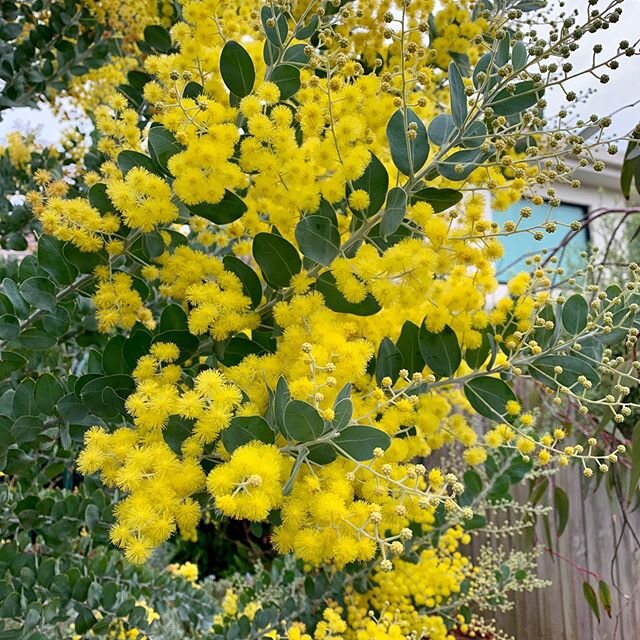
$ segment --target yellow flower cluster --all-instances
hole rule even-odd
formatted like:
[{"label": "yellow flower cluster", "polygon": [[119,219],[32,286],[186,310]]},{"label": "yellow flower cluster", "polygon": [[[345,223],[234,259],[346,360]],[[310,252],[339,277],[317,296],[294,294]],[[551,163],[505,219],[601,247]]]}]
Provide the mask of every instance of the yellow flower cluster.
[{"label": "yellow flower cluster", "polygon": [[165,252],[157,260],[158,267],[153,267],[144,271],[151,279],[159,278],[160,282],[159,290],[163,295],[182,301],[188,301],[190,305],[189,318],[189,330],[197,336],[207,332],[217,340],[222,340],[235,333],[257,328],[260,322],[259,315],[251,310],[251,302],[244,293],[241,281],[235,274],[225,270],[221,259],[186,246],[178,246],[171,252]]},{"label": "yellow flower cluster", "polygon": [[[462,582],[472,569],[469,560],[460,553],[459,546],[470,542],[470,536],[457,526],[443,533],[436,548],[423,549],[415,563],[397,559],[392,572],[377,571],[372,578],[373,586],[363,594],[353,592],[347,602],[347,619],[354,635],[346,634],[346,638],[361,640],[367,637],[382,638],[406,637],[413,633],[435,640],[453,640],[454,636],[448,632],[444,617],[423,612],[449,603],[460,591]],[[388,627],[387,635],[366,635],[373,626],[368,614],[371,610],[383,613],[381,619]],[[398,636],[398,631],[402,631],[403,636]]]},{"label": "yellow flower cluster", "polygon": [[[176,194],[186,205],[193,205],[205,202],[214,204],[221,201],[226,189],[234,190],[244,185],[245,177],[238,165],[228,161],[234,153],[234,147],[239,137],[238,127],[231,123],[218,123],[212,116],[206,124],[206,134],[192,140],[187,149],[171,157],[168,166],[175,179],[172,185]],[[220,115],[224,118],[224,111]]]},{"label": "yellow flower cluster", "polygon": [[44,232],[55,237],[60,240],[70,242],[84,252],[96,252],[104,246],[104,240],[103,235],[115,233],[120,228],[120,221],[116,215],[102,215],[83,198],[65,199],[57,196],[49,199],[44,207],[33,207],[40,221]]},{"label": "yellow flower cluster", "polygon": [[135,430],[123,426],[111,434],[99,427],[94,427],[85,434],[85,448],[78,459],[78,469],[85,474],[100,471],[103,480],[108,486],[119,487],[130,494],[118,504],[115,510],[116,522],[111,531],[111,540],[124,549],[126,557],[132,562],[139,563],[146,561],[154,548],[169,538],[178,527],[184,535],[190,535],[200,520],[200,507],[190,496],[204,486],[204,475],[199,465],[192,459],[180,460],[163,440],[160,432],[150,433],[143,437]]},{"label": "yellow flower cluster", "polygon": [[[103,480],[108,486],[117,487],[130,494],[116,506],[116,523],[110,532],[113,542],[124,548],[127,557],[134,563],[144,562],[155,547],[169,538],[177,527],[184,536],[192,536],[201,516],[200,505],[190,497],[205,486],[205,475],[200,463],[204,445],[213,441],[221,430],[229,424],[232,410],[242,401],[240,391],[228,383],[217,370],[204,370],[196,377],[193,389],[178,387],[182,369],[173,363],[179,356],[179,349],[171,343],[155,343],[148,356],[143,357],[134,371],[137,389],[126,401],[127,410],[133,416],[134,428],[122,427],[110,434],[100,427],[90,428],[85,437],[85,447],[78,459],[78,469],[85,474],[100,472]],[[181,443],[181,454],[177,454],[166,442],[162,434],[172,415],[195,421],[192,434]]]},{"label": "yellow flower cluster", "polygon": [[113,181],[108,184],[107,193],[116,209],[122,214],[123,221],[131,228],[148,232],[153,230],[158,224],[167,224],[172,222],[178,217],[178,210],[171,200],[171,190],[168,184],[161,178],[140,167],[134,167],[128,171],[123,180]]},{"label": "yellow flower cluster", "polygon": [[276,446],[253,442],[236,449],[228,462],[221,464],[211,471],[207,479],[207,488],[214,497],[216,507],[224,514],[234,518],[258,521],[265,520],[271,511],[280,506],[282,499],[282,488],[291,466],[291,460],[284,457]]},{"label": "yellow flower cluster", "polygon": [[[138,126],[138,115],[133,109],[129,108],[126,98],[120,94],[111,94],[105,103],[96,108],[95,113],[96,126],[101,135],[98,144],[98,149],[102,152],[115,159],[120,151],[128,149],[137,150],[141,149],[141,134]],[[101,170],[105,171],[104,165]]]},{"label": "yellow flower cluster", "polygon": [[443,532],[436,548],[423,549],[415,562],[397,560],[392,571],[377,571],[372,574],[369,588],[361,593],[347,588],[344,608],[332,602],[324,611],[312,634],[306,633],[303,625],[293,623],[286,633],[287,640],[402,640],[412,637],[427,638],[434,640],[454,640],[453,632],[448,629],[448,616],[428,613],[435,608],[451,606],[454,611],[463,580],[475,572],[470,562],[459,550],[459,546],[470,543],[470,536],[459,527],[452,527]]},{"label": "yellow flower cluster", "polygon": [[127,273],[121,272],[112,273],[106,268],[97,267],[98,282],[93,299],[96,309],[96,317],[99,331],[108,332],[117,327],[121,327],[125,329],[131,329],[137,321],[152,329],[155,327],[155,322],[149,309],[145,307],[139,292],[133,288],[133,277]]},{"label": "yellow flower cluster", "polygon": [[182,564],[171,564],[167,566],[167,570],[174,576],[181,577],[194,584],[197,583],[199,574],[198,567],[197,565],[188,561]]},{"label": "yellow flower cluster", "polygon": [[25,135],[19,131],[11,132],[6,135],[5,142],[0,148],[0,154],[7,154],[13,166],[17,168],[24,168],[30,161],[32,152],[39,150],[35,140],[35,136],[31,134]]}]

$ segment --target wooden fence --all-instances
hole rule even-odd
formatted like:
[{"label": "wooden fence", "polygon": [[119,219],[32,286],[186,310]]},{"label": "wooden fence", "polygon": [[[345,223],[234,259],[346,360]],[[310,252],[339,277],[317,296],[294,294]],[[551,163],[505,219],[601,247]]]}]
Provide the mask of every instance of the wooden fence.
[{"label": "wooden fence", "polygon": [[[623,532],[624,520],[618,503],[608,495],[603,483],[597,491],[584,494],[584,484],[575,466],[554,477],[554,482],[566,491],[570,500],[569,521],[563,534],[558,538],[552,532],[553,552],[545,551],[539,560],[539,576],[552,582],[552,586],[530,593],[518,594],[514,610],[496,617],[500,628],[514,636],[516,640],[640,640],[640,545],[634,540],[630,527],[640,536],[640,510],[627,514],[629,524]],[[597,594],[599,578],[604,579],[611,587],[612,609],[610,619],[600,607],[601,622],[592,614],[583,594],[583,582],[588,580]],[[544,544],[545,538],[541,523],[538,523],[537,538]],[[552,504],[552,486],[548,488],[547,504]],[[612,565],[614,554],[617,560]]]}]

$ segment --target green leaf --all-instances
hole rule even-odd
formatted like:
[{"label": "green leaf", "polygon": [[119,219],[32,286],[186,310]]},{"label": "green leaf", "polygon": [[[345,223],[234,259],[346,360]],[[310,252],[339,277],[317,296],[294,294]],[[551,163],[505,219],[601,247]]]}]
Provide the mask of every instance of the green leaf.
[{"label": "green leaf", "polygon": [[331,463],[338,457],[334,447],[327,443],[321,443],[310,446],[307,456],[307,459],[317,464],[324,465]]},{"label": "green leaf", "polygon": [[[0,617],[6,619],[15,619],[19,614],[21,607],[21,603],[19,594],[15,592],[12,592],[5,596],[3,601],[0,605]],[[17,639],[20,636],[16,635]]]},{"label": "green leaf", "polygon": [[452,140],[457,135],[458,131],[453,118],[451,115],[442,113],[436,116],[430,123],[428,129],[428,136],[430,141],[434,144],[441,147],[445,145]]},{"label": "green leaf", "polygon": [[554,324],[554,328],[550,329],[543,327],[537,327],[534,331],[534,340],[544,349],[550,346],[555,334],[555,327],[559,321],[556,317],[553,305],[547,304],[539,310],[537,316],[547,322],[551,322]]},{"label": "green leaf", "polygon": [[162,177],[162,173],[150,157],[142,153],[130,150],[126,150],[119,153],[117,160],[118,166],[125,176],[133,167],[142,167],[151,173]]},{"label": "green leaf", "polygon": [[[88,631],[96,624],[97,620],[92,612],[89,608],[83,606],[79,608],[77,616],[74,623],[76,633],[83,634]],[[147,27],[148,30],[150,27]]]},{"label": "green leaf", "polygon": [[22,415],[16,420],[12,428],[13,434],[17,443],[27,443],[34,442],[43,431],[44,427],[42,420],[34,416],[26,415]]},{"label": "green leaf", "polygon": [[167,423],[162,432],[164,440],[167,444],[176,454],[180,454],[182,451],[182,442],[192,435],[192,422],[175,415],[171,415]]},{"label": "green leaf", "polygon": [[183,98],[188,99],[192,99],[194,100],[203,94],[204,90],[203,86],[196,82],[190,80],[185,86],[182,93]]},{"label": "green leaf", "polygon": [[478,370],[485,362],[491,350],[491,343],[489,339],[488,331],[483,331],[482,336],[481,343],[479,347],[475,349],[468,349],[465,351],[464,358],[468,365],[474,370]]},{"label": "green leaf", "polygon": [[307,25],[300,24],[297,28],[295,32],[295,38],[302,40],[311,38],[317,30],[320,24],[320,20],[319,16],[314,14],[309,21]]},{"label": "green leaf", "polygon": [[528,57],[527,47],[523,42],[518,41],[513,45],[512,56],[512,64],[514,71],[518,72],[523,69],[526,65]]},{"label": "green leaf", "polygon": [[275,434],[266,421],[260,416],[236,416],[232,420],[229,426],[222,431],[222,441],[227,452],[232,453],[238,448],[252,441],[257,440],[264,443],[271,444],[275,443]]},{"label": "green leaf", "polygon": [[112,375],[131,372],[124,360],[123,353],[123,349],[126,338],[121,335],[116,335],[108,341],[104,348],[102,355],[102,364],[104,372],[108,375]]},{"label": "green leaf", "polygon": [[109,213],[114,211],[114,207],[107,193],[107,185],[103,183],[97,183],[90,187],[88,194],[90,204],[102,214]]},{"label": "green leaf", "polygon": [[[635,174],[635,169],[640,162],[640,158],[634,158],[632,154],[634,153],[639,143],[630,140],[626,150],[620,174],[620,184],[622,193],[627,201],[630,197],[631,191],[631,187]],[[640,192],[640,181],[636,180],[636,189]]]},{"label": "green leaf", "polygon": [[[585,376],[591,383],[594,388],[600,383],[600,377],[596,370],[589,364],[579,357],[567,355],[551,355],[538,358],[528,366],[528,373],[533,378],[552,388],[556,388],[559,386],[571,387],[577,383],[578,377]],[[562,373],[555,374],[554,367],[562,367]]]},{"label": "green leaf", "polygon": [[20,292],[24,300],[36,308],[51,311],[55,309],[56,304],[55,285],[48,279],[41,277],[31,277],[20,284]]},{"label": "green leaf", "polygon": [[403,367],[408,370],[410,375],[417,372],[422,372],[425,366],[425,362],[420,349],[419,336],[419,327],[410,321],[405,321],[398,339],[396,345],[402,356],[403,362]]},{"label": "green leaf", "polygon": [[275,45],[267,39],[265,39],[263,49],[263,56],[265,63],[269,66],[273,66],[277,62],[280,51],[279,47]]},{"label": "green leaf", "polygon": [[5,278],[2,282],[2,287],[6,296],[11,303],[16,314],[21,317],[25,317],[29,315],[30,308],[22,296],[15,282],[9,278]]},{"label": "green leaf", "polygon": [[476,121],[466,128],[462,137],[462,144],[466,147],[472,149],[480,147],[485,142],[488,132],[486,125],[480,121]]},{"label": "green leaf", "polygon": [[13,314],[6,314],[1,316],[0,317],[0,339],[5,340],[11,340],[17,337],[20,332],[20,322]]},{"label": "green leaf", "polygon": [[250,339],[245,334],[236,334],[229,342],[226,346],[223,355],[218,358],[222,364],[228,367],[235,366],[241,362],[245,357],[252,354],[259,355],[266,353],[265,347]]},{"label": "green leaf", "polygon": [[62,386],[54,376],[49,373],[45,373],[37,379],[34,392],[35,403],[40,412],[48,416],[53,415],[54,408],[64,393]]},{"label": "green leaf", "polygon": [[141,239],[144,250],[149,259],[153,259],[158,257],[164,253],[166,246],[162,237],[158,231],[152,231],[144,234]]},{"label": "green leaf", "polygon": [[[380,210],[384,203],[387,196],[389,181],[387,170],[379,159],[375,155],[371,154],[371,159],[362,176],[352,183],[353,190],[363,189],[369,196],[369,205],[365,212],[366,217],[371,217]],[[347,188],[347,196],[352,191]]]},{"label": "green leaf", "polygon": [[[405,126],[405,117],[402,109],[398,109],[389,120],[386,131],[389,147],[394,164],[404,175],[411,176],[425,164],[429,154],[429,146],[426,128],[419,117],[409,108],[406,113],[407,121]],[[416,125],[416,138],[409,140],[407,127],[411,124]]]},{"label": "green leaf", "polygon": [[534,86],[534,82],[530,80],[526,80],[515,85],[515,90],[513,93],[505,88],[498,92],[488,106],[493,108],[495,115],[509,116],[518,114],[527,109],[535,105],[538,100],[542,97],[545,89]]},{"label": "green leaf", "polygon": [[559,487],[554,487],[554,507],[557,517],[557,523],[556,532],[558,537],[562,535],[567,526],[569,515],[569,500],[565,491]]},{"label": "green leaf", "polygon": [[275,392],[273,400],[274,405],[273,410],[275,424],[281,432],[284,432],[284,412],[291,398],[290,391],[286,379],[281,375],[277,380]]},{"label": "green leaf", "polygon": [[640,425],[636,425],[632,431],[631,440],[631,449],[630,453],[631,461],[631,470],[629,480],[628,495],[628,499],[631,500],[638,486],[638,483],[640,479]]},{"label": "green leaf", "polygon": [[316,280],[316,290],[320,292],[324,297],[326,306],[330,309],[339,313],[348,313],[360,316],[368,316],[376,314],[381,308],[375,298],[369,293],[362,302],[356,303],[351,303],[346,300],[343,295],[336,286],[335,277],[329,272],[325,272]]},{"label": "green leaf", "polygon": [[314,407],[303,401],[294,399],[287,404],[284,413],[284,431],[288,438],[300,442],[308,442],[317,439],[322,433],[324,429],[324,421],[318,412]]},{"label": "green leaf", "polygon": [[37,572],[37,579],[40,584],[46,588],[49,588],[56,573],[56,560],[53,558],[46,558],[39,564]]},{"label": "green leaf", "polygon": [[505,30],[502,38],[494,41],[495,49],[495,54],[494,61],[497,67],[502,67],[508,63],[510,51],[510,36],[508,30]]},{"label": "green leaf", "polygon": [[400,370],[403,366],[403,360],[402,355],[394,343],[388,337],[384,337],[380,344],[376,360],[376,379],[379,386],[383,378],[388,376],[394,382],[397,380]]},{"label": "green leaf", "polygon": [[169,32],[163,27],[159,25],[150,25],[144,28],[144,38],[145,42],[158,51],[162,53],[168,53],[171,48],[171,38]]},{"label": "green leaf", "polygon": [[247,207],[244,201],[234,193],[226,189],[224,195],[221,201],[217,203],[201,203],[193,205],[184,205],[194,214],[202,217],[216,224],[221,225],[228,224],[238,219],[247,211]]},{"label": "green leaf", "polygon": [[38,239],[38,261],[41,267],[53,278],[60,284],[71,284],[78,273],[76,268],[63,258],[63,243],[51,236],[43,235]]},{"label": "green leaf", "polygon": [[258,276],[252,268],[248,266],[245,262],[233,255],[226,255],[223,260],[224,269],[233,273],[241,280],[244,294],[251,300],[252,308],[256,308],[260,304],[262,297],[262,285]]},{"label": "green leaf", "polygon": [[301,271],[302,263],[297,250],[292,244],[282,237],[271,233],[260,232],[254,237],[253,246],[253,255],[262,272],[265,281],[274,288],[280,288],[289,286],[292,277]]},{"label": "green leaf", "polygon": [[340,431],[350,423],[353,413],[353,404],[350,397],[346,397],[341,399],[334,404],[334,418],[332,421],[334,428]]},{"label": "green leaf", "polygon": [[301,43],[288,47],[283,56],[283,61],[286,62],[297,65],[304,66],[309,62],[309,56],[305,52],[307,44]]},{"label": "green leaf", "polygon": [[438,213],[447,209],[461,201],[463,196],[462,192],[448,188],[441,189],[429,187],[421,190],[415,193],[411,194],[411,203],[414,204],[419,201],[423,201],[432,205],[435,213]]},{"label": "green leaf", "polygon": [[[437,163],[436,167],[439,174],[451,181],[462,181],[467,179],[475,169],[479,167],[491,154],[482,151],[478,149],[455,151],[444,160]],[[456,168],[462,169],[457,172]]]},{"label": "green leaf", "polygon": [[64,307],[58,306],[53,312],[42,315],[42,324],[45,331],[50,334],[56,337],[62,337],[69,329],[71,321],[69,313]]},{"label": "green leaf", "polygon": [[462,359],[460,347],[455,332],[447,324],[440,333],[429,332],[426,328],[424,320],[419,329],[419,343],[420,351],[425,362],[437,377],[449,377],[453,375],[460,365]]},{"label": "green leaf", "polygon": [[338,434],[331,442],[339,448],[339,453],[343,452],[357,461],[364,461],[372,459],[376,448],[380,448],[385,451],[391,444],[391,438],[384,432],[378,429],[367,426],[354,425],[347,427]]},{"label": "green leaf", "polygon": [[450,62],[448,72],[451,110],[454,122],[460,129],[467,118],[467,97],[465,93],[465,88],[461,73],[455,62]]},{"label": "green leaf", "polygon": [[84,252],[79,249],[70,243],[66,243],[63,248],[63,254],[64,258],[74,265],[81,273],[88,273],[93,271],[98,264],[106,264],[105,253]]},{"label": "green leaf", "polygon": [[151,157],[163,170],[168,171],[167,163],[170,158],[183,150],[183,147],[177,141],[174,136],[169,130],[162,126],[152,126],[149,131],[148,142],[149,150]]},{"label": "green leaf", "polygon": [[468,381],[464,387],[464,392],[467,399],[475,411],[481,415],[497,422],[504,422],[507,418],[506,406],[508,401],[516,401],[516,397],[512,390],[505,382],[498,378],[487,376],[482,376]]},{"label": "green leaf", "polygon": [[594,590],[588,582],[584,580],[583,585],[583,593],[585,600],[596,617],[599,623],[601,621],[599,608],[597,598]]},{"label": "green leaf", "polygon": [[88,413],[88,409],[74,393],[71,393],[61,398],[56,407],[58,413],[66,422],[75,423],[79,422],[85,418]]},{"label": "green leaf", "polygon": [[17,387],[14,394],[12,405],[12,412],[15,417],[26,415],[27,416],[36,415],[38,411],[34,398],[35,384],[34,380],[30,378],[24,378]]},{"label": "green leaf", "polygon": [[239,43],[230,40],[226,42],[222,50],[220,58],[220,72],[225,85],[233,95],[242,98],[250,94],[253,88],[255,80],[255,70],[251,57],[243,47]]},{"label": "green leaf", "polygon": [[340,234],[337,225],[329,218],[322,215],[315,214],[304,217],[296,226],[295,235],[298,246],[304,256],[324,266],[329,266],[340,252]]},{"label": "green leaf", "polygon": [[[268,41],[276,47],[280,48],[285,43],[288,32],[288,27],[286,15],[278,9],[268,5],[261,8],[261,19],[264,31]],[[272,19],[275,23],[272,27],[268,24]]]},{"label": "green leaf", "polygon": [[612,606],[612,601],[610,589],[608,584],[603,580],[599,580],[598,587],[598,591],[600,602],[608,617],[611,618]]},{"label": "green leaf", "polygon": [[589,311],[589,307],[587,302],[583,296],[579,294],[575,294],[567,299],[562,308],[562,323],[566,331],[572,336],[578,336],[587,326]]},{"label": "green leaf", "polygon": [[283,101],[288,99],[295,95],[300,88],[301,84],[300,75],[300,69],[292,64],[280,64],[273,69],[270,80],[277,85],[280,90],[280,99]]},{"label": "green leaf", "polygon": [[27,329],[20,334],[19,339],[20,345],[25,348],[33,350],[46,350],[54,346],[56,342],[56,338],[46,333],[41,328],[33,327]]},{"label": "green leaf", "polygon": [[387,205],[382,219],[380,225],[380,233],[384,239],[397,231],[405,217],[407,206],[407,193],[402,187],[395,187],[389,191],[387,198]]}]

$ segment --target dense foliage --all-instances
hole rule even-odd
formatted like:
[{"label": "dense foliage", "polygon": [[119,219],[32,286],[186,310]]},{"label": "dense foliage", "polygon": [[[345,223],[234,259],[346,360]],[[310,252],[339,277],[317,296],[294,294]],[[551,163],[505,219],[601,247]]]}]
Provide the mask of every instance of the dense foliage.
[{"label": "dense foliage", "polygon": [[[579,230],[553,221],[560,185],[580,189],[576,169],[604,170],[599,148],[616,154],[608,116],[574,117],[571,80],[584,72],[569,62],[586,34],[602,32],[621,18],[621,0],[585,13],[547,17],[539,2],[524,0],[357,2],[222,0],[2,3],[3,108],[47,99],[68,123],[87,117],[96,128],[89,137],[73,132],[62,147],[42,148],[32,136],[11,135],[0,159],[2,247],[26,252],[4,261],[0,309],[0,638],[86,637],[355,639],[501,637],[492,617],[511,606],[511,593],[542,587],[528,533],[540,518],[549,530],[549,511],[543,500],[552,474],[574,462],[584,477],[624,478],[633,498],[640,473],[640,436],[631,431],[637,405],[640,267],[626,264],[618,281],[602,282],[596,251],[575,274],[534,245],[546,235]],[[500,283],[494,264],[503,256],[502,236],[527,233],[533,245],[529,271]],[[595,46],[590,73],[605,85],[619,58],[638,54],[624,41],[612,53]],[[550,118],[544,92],[561,86],[569,106]],[[560,534],[570,513],[567,496],[556,486],[554,502]],[[549,208],[545,224],[531,225],[532,206]],[[523,200],[518,219],[506,221],[501,211]],[[625,166],[637,166],[633,131]],[[610,607],[608,585],[599,583],[600,603]],[[625,167],[621,186],[629,196],[631,183]],[[588,584],[584,594],[596,609],[596,594]]]}]

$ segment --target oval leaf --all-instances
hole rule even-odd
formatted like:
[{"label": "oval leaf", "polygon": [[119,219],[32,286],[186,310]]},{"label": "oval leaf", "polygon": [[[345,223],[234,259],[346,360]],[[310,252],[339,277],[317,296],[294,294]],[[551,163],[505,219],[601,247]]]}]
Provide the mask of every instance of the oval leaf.
[{"label": "oval leaf", "polygon": [[301,442],[308,442],[314,440],[320,436],[324,429],[324,421],[316,409],[307,403],[299,400],[291,400],[286,406],[284,413],[284,429],[285,433],[290,439]]},{"label": "oval leaf", "polygon": [[247,96],[252,91],[255,80],[255,70],[251,57],[243,47],[238,43],[234,41],[227,41],[222,50],[220,58],[220,72],[224,83],[232,94],[240,98]]},{"label": "oval leaf", "polygon": [[587,326],[589,311],[589,307],[587,302],[583,296],[579,294],[573,294],[563,305],[561,318],[565,330],[573,336],[579,335]]},{"label": "oval leaf", "polygon": [[400,187],[395,187],[389,191],[387,198],[387,204],[380,226],[380,232],[383,238],[385,238],[394,233],[400,226],[406,214],[407,202],[407,195],[405,190]]},{"label": "oval leaf", "polygon": [[[389,182],[389,178],[386,169],[382,163],[376,156],[372,154],[370,162],[362,176],[353,182],[353,190],[361,189],[367,192],[369,196],[369,205],[365,211],[365,216],[370,217],[379,211],[383,205],[387,196]],[[348,194],[351,192],[348,188]]]},{"label": "oval leaf", "polygon": [[203,203],[192,205],[186,207],[194,214],[202,217],[218,225],[228,224],[238,219],[247,211],[247,207],[243,200],[233,192],[225,190],[224,195],[221,201],[217,203]]},{"label": "oval leaf", "polygon": [[[407,120],[405,125],[405,117],[402,109],[398,109],[389,120],[386,131],[392,158],[395,165],[404,175],[411,176],[425,164],[429,154],[429,147],[427,133],[425,126],[421,120],[411,109],[407,109],[406,116]],[[416,137],[409,140],[407,127],[413,123],[416,127]]]},{"label": "oval leaf", "polygon": [[453,375],[460,365],[462,359],[460,347],[455,332],[449,326],[445,326],[443,330],[438,333],[434,333],[427,330],[423,321],[420,327],[418,336],[420,351],[425,362],[437,377],[449,377]]},{"label": "oval leaf", "polygon": [[330,272],[326,272],[319,277],[316,282],[316,290],[320,292],[324,298],[326,306],[330,309],[339,313],[348,313],[360,316],[368,316],[376,314],[381,308],[377,301],[371,294],[367,294],[366,298],[361,302],[357,303],[352,303],[346,300],[342,293],[337,289],[335,278]]},{"label": "oval leaf", "polygon": [[256,440],[268,444],[274,443],[275,439],[275,434],[266,421],[260,416],[236,416],[232,420],[229,426],[222,431],[222,441],[226,450],[231,453],[241,446]]},{"label": "oval leaf", "polygon": [[309,215],[301,220],[295,228],[295,236],[300,250],[304,256],[324,266],[329,266],[337,256],[340,250],[340,234],[337,226],[330,218],[320,215]]},{"label": "oval leaf", "polygon": [[300,272],[302,264],[299,254],[295,247],[283,237],[270,233],[261,232],[256,235],[253,242],[253,255],[262,272],[264,278],[269,285],[275,288],[285,287],[289,286],[292,277]]},{"label": "oval leaf", "polygon": [[450,102],[453,119],[456,125],[460,128],[466,120],[467,114],[467,97],[465,93],[465,88],[461,73],[455,62],[450,62],[448,73],[450,96]]},{"label": "oval leaf", "polygon": [[394,343],[388,337],[384,337],[380,344],[376,360],[376,379],[379,386],[383,378],[388,377],[394,382],[397,380],[400,370],[403,366],[403,360],[402,355]]},{"label": "oval leaf", "polygon": [[384,432],[378,429],[366,426],[354,425],[346,428],[331,442],[339,448],[339,453],[343,452],[358,462],[373,459],[376,447],[385,450],[391,445],[391,438]]},{"label": "oval leaf", "polygon": [[507,401],[516,401],[516,397],[512,390],[505,382],[498,378],[486,376],[471,379],[464,387],[464,392],[467,399],[475,411],[481,415],[497,422],[501,422],[505,421],[507,413],[506,408]]}]

